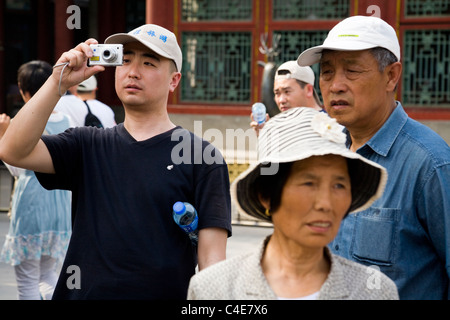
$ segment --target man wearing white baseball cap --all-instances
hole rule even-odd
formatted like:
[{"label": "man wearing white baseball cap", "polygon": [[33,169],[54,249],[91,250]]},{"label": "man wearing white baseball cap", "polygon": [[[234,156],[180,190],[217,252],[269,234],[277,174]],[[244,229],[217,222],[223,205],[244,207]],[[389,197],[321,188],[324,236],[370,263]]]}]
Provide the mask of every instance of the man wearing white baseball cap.
[{"label": "man wearing white baseball cap", "polygon": [[309,67],[301,67],[294,61],[288,61],[280,65],[275,73],[274,82],[274,88],[275,100],[281,112],[286,111],[294,107],[308,107],[319,111],[322,110],[320,99],[314,87],[315,77],[313,70]]},{"label": "man wearing white baseball cap", "polygon": [[[108,128],[116,126],[115,116],[114,112],[111,107],[102,102],[97,99],[97,80],[95,76],[90,77],[78,85],[77,90],[77,96],[84,102],[86,111],[85,118],[87,113],[89,112],[95,115],[101,123],[104,128]],[[85,123],[86,126],[86,120]]]},{"label": "man wearing white baseball cap", "polygon": [[[283,63],[277,68],[274,79],[274,99],[280,111],[283,112],[295,107],[308,107],[320,111],[322,110],[320,99],[314,87],[315,81],[314,71],[308,66],[304,67],[299,66],[295,60],[291,60]],[[250,125],[255,131],[258,136],[259,134],[259,130],[264,127],[264,123],[260,124],[253,120],[253,114],[251,114],[251,121]],[[268,114],[266,118],[268,121]]]},{"label": "man wearing white baseball cap", "polygon": [[330,32],[322,45],[305,50],[298,58],[298,64],[302,66],[320,63],[320,88],[327,113],[345,127],[348,136],[347,145],[350,149],[383,166],[388,170],[388,180],[384,194],[368,209],[355,215],[350,215],[343,220],[338,235],[330,245],[330,249],[337,254],[364,264],[377,266],[396,283],[399,290],[400,299],[448,299],[450,295],[449,285],[450,261],[450,172],[450,148],[442,138],[430,129],[408,117],[400,102],[396,100],[396,90],[402,71],[400,48],[395,30],[386,22],[377,17],[355,16],[341,21]]},{"label": "man wearing white baseball cap", "polygon": [[[77,127],[62,134],[41,136],[47,119],[60,97],[60,93],[104,70],[104,66],[88,66],[86,61],[94,55],[90,44],[97,44],[96,40],[90,39],[62,55],[55,65],[53,74],[31,101],[21,109],[2,140],[0,148],[0,158],[13,165],[34,170],[41,184],[48,189],[70,189],[73,195],[72,236],[53,299],[186,299],[189,280],[195,272],[196,264],[200,270],[225,258],[227,237],[231,235],[231,213],[230,186],[227,166],[217,149],[192,133],[172,123],[167,112],[168,95],[177,88],[181,78],[182,54],[174,34],[165,28],[151,24],[142,26],[126,34],[113,35],[107,39],[107,43],[123,44],[123,65],[116,68],[115,89],[124,107],[125,121],[112,128]],[[190,202],[198,211],[198,248],[192,245],[189,237],[175,222],[172,216],[172,207],[177,201]]]}]

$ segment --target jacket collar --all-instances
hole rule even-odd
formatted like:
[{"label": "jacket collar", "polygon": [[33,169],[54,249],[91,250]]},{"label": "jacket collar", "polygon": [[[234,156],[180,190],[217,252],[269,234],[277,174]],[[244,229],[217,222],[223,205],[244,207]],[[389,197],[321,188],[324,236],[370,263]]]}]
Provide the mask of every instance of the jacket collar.
[{"label": "jacket collar", "polygon": [[325,247],[325,253],[331,261],[331,265],[330,272],[326,280],[322,286],[320,290],[318,300],[340,300],[344,299],[350,295],[350,291],[345,281],[344,282],[345,277],[344,270],[341,264],[337,260],[335,256],[331,253],[328,247]]},{"label": "jacket collar", "polygon": [[[269,285],[262,269],[261,263],[264,252],[270,237],[269,235],[259,246],[257,252],[249,257],[244,264],[242,272],[246,274],[248,279],[246,291],[248,299],[260,299],[264,300],[277,299],[277,297]],[[322,286],[319,293],[318,299],[345,299],[351,293],[344,280],[344,270],[334,256],[327,247],[324,247],[325,253],[331,261],[331,265],[330,272],[326,280]]]},{"label": "jacket collar", "polygon": [[264,274],[262,268],[261,263],[264,252],[270,237],[269,235],[264,241],[260,244],[256,253],[251,255],[245,263],[243,267],[243,272],[246,273],[249,280],[247,283],[246,293],[249,299],[262,300],[272,300],[278,298],[270,287]]},{"label": "jacket collar", "polygon": [[[408,117],[402,106],[400,102],[397,101],[397,105],[396,107],[388,119],[372,138],[363,146],[358,150],[361,150],[367,146],[371,148],[375,152],[384,157],[387,156],[391,148],[407,121]],[[349,133],[347,129],[344,129],[344,131],[347,135],[347,147],[351,146],[351,141]]]}]

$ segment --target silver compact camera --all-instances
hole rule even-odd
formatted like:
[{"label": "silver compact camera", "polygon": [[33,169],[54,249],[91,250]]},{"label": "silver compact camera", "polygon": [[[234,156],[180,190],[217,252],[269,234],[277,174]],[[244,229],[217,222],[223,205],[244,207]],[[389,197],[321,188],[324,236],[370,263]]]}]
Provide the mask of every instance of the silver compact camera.
[{"label": "silver compact camera", "polygon": [[90,45],[93,52],[93,56],[88,59],[88,66],[97,66],[95,65],[104,66],[119,66],[123,65],[123,44],[97,44],[95,45]]}]

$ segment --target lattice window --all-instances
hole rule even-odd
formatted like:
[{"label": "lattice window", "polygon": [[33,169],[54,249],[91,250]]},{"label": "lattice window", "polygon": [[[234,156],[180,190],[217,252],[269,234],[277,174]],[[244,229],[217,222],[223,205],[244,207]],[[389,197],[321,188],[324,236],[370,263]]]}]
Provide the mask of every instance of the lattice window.
[{"label": "lattice window", "polygon": [[251,63],[251,32],[184,32],[182,36],[183,60],[183,77],[181,95],[181,101],[186,102],[229,103],[250,103]]},{"label": "lattice window", "polygon": [[403,48],[403,80],[402,98],[404,103],[408,105],[427,106],[450,106],[450,30],[409,30],[405,32],[405,38]]},{"label": "lattice window", "polygon": [[450,0],[405,0],[405,17],[409,18],[414,17],[429,18],[430,16],[437,17],[441,17],[450,16]]},{"label": "lattice window", "polygon": [[187,22],[206,21],[252,21],[252,0],[182,0],[182,20]]},{"label": "lattice window", "polygon": [[279,43],[279,54],[276,59],[279,62],[283,62],[289,60],[296,60],[301,52],[309,48],[314,46],[321,45],[325,39],[329,31],[327,30],[301,31],[303,30],[291,30],[287,31],[275,31],[274,33],[281,36]]},{"label": "lattice window", "polygon": [[346,0],[273,0],[273,20],[280,20],[339,20],[349,16],[350,8],[350,1]]}]

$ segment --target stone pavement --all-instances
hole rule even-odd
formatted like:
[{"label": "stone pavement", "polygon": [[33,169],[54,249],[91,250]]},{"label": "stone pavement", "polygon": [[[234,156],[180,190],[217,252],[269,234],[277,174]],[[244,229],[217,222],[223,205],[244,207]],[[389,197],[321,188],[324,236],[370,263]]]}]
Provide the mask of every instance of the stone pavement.
[{"label": "stone pavement", "polygon": [[[227,257],[229,258],[239,254],[249,252],[255,249],[266,235],[272,234],[273,229],[269,227],[259,226],[257,225],[253,226],[233,225],[233,236],[228,239],[227,252]],[[17,288],[15,279],[14,268],[11,266],[4,263],[0,262],[0,300],[17,300]],[[9,227],[9,219],[5,213],[0,213],[0,248],[2,247]]]}]

